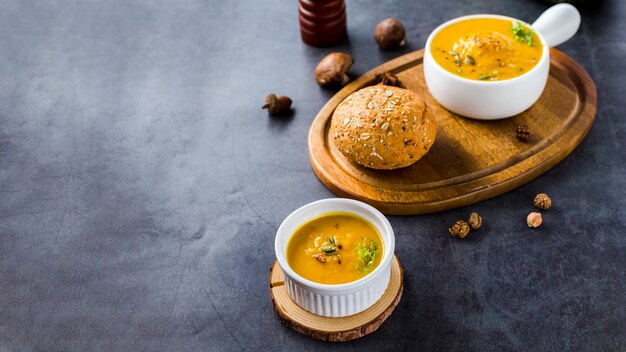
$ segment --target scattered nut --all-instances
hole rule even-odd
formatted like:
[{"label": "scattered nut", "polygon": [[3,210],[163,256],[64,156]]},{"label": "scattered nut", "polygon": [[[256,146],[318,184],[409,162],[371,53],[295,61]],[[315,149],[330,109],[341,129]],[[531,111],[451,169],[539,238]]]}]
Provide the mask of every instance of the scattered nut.
[{"label": "scattered nut", "polygon": [[537,208],[542,210],[546,210],[550,208],[552,204],[552,200],[551,199],[548,195],[544,193],[540,193],[539,195],[538,193],[534,199],[534,204]]},{"label": "scattered nut", "polygon": [[312,257],[316,260],[322,263],[326,263],[327,262],[327,258],[324,255],[320,254],[314,254]]},{"label": "scattered nut", "polygon": [[472,212],[469,217],[468,222],[469,226],[471,229],[472,230],[477,230],[481,227],[482,223],[482,217],[477,214],[476,212]]},{"label": "scattered nut", "polygon": [[398,86],[399,81],[396,75],[390,72],[385,72],[381,74],[376,74],[376,78],[379,82],[379,83],[383,85],[394,86]]},{"label": "scattered nut", "polygon": [[332,52],[323,58],[316,67],[315,74],[316,82],[321,86],[326,86],[338,84],[342,86],[348,83],[350,79],[347,74],[354,61],[352,57],[348,54],[337,52]]},{"label": "scattered nut", "polygon": [[394,49],[398,47],[406,44],[406,34],[405,29],[400,20],[393,18],[389,18],[380,22],[375,28],[374,37],[381,49],[386,50]]},{"label": "scattered nut", "polygon": [[516,129],[516,135],[517,139],[523,142],[524,142],[528,141],[530,134],[530,130],[528,126],[524,125],[519,125]]},{"label": "scattered nut", "polygon": [[469,227],[468,223],[462,220],[458,220],[450,229],[449,227],[449,233],[453,236],[461,239],[466,237],[470,231],[470,227]]},{"label": "scattered nut", "polygon": [[528,226],[534,228],[539,227],[542,223],[542,217],[540,213],[536,212],[531,212],[527,217],[527,222]]},{"label": "scattered nut", "polygon": [[290,109],[292,101],[289,97],[285,96],[277,96],[274,94],[269,94],[265,99],[264,106],[263,104],[262,109],[267,109],[270,115],[274,116],[284,112]]}]

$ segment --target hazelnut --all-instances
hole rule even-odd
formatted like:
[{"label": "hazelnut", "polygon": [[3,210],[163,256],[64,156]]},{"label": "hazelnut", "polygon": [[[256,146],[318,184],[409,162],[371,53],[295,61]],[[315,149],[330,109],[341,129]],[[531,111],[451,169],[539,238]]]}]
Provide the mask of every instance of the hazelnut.
[{"label": "hazelnut", "polygon": [[315,74],[316,82],[321,86],[326,86],[338,84],[342,86],[348,83],[350,79],[347,73],[354,61],[351,55],[339,52],[332,52],[323,58],[316,67]]},{"label": "hazelnut", "polygon": [[540,213],[536,212],[531,212],[527,217],[527,225],[530,227],[534,228],[539,227],[542,223],[542,217]]},{"label": "hazelnut", "polygon": [[406,41],[406,36],[405,29],[403,25],[400,20],[393,18],[389,18],[380,22],[375,28],[374,37],[381,49],[386,50],[394,49],[400,46],[405,45]]},{"label": "hazelnut", "polygon": [[290,109],[292,101],[289,97],[285,96],[277,96],[274,94],[269,94],[265,99],[264,106],[263,104],[262,109],[267,109],[270,115],[274,116],[286,111]]},{"label": "hazelnut", "polygon": [[544,193],[540,193],[539,195],[538,193],[534,199],[534,204],[537,208],[542,210],[546,210],[550,208],[552,204],[552,200],[551,199],[548,195]]},{"label": "hazelnut", "polygon": [[459,220],[450,228],[449,229],[449,233],[453,236],[461,239],[466,237],[470,231],[470,228],[466,221],[460,220]]},{"label": "hazelnut", "polygon": [[469,227],[470,225],[471,230],[476,230],[480,228],[482,224],[482,219],[476,212],[472,212],[469,217],[468,221]]}]

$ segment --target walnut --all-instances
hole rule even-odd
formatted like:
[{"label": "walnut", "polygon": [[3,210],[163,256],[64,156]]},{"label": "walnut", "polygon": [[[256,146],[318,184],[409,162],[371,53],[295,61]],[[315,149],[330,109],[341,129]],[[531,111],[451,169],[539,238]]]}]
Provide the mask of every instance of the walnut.
[{"label": "walnut", "polygon": [[458,220],[450,229],[449,227],[449,233],[453,236],[461,239],[466,237],[469,234],[470,230],[468,223],[462,220]]},{"label": "walnut", "polygon": [[322,263],[326,263],[327,262],[327,258],[324,255],[320,254],[315,254],[311,257],[314,259]]},{"label": "walnut", "polygon": [[548,195],[544,193],[540,193],[539,195],[538,193],[534,199],[534,204],[537,208],[542,210],[546,210],[550,208],[552,204],[552,200],[551,199]]}]

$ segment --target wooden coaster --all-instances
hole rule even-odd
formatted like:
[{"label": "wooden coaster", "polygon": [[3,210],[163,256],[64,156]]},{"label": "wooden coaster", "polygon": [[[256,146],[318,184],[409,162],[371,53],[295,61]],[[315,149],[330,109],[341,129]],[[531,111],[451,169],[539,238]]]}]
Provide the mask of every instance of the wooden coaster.
[{"label": "wooden coaster", "polygon": [[315,315],[301,308],[289,297],[284,284],[284,274],[276,260],[270,269],[270,294],[274,310],[283,324],[300,333],[317,340],[338,342],[356,339],[376,331],[391,314],[401,299],[403,288],[403,268],[395,255],[391,265],[391,273],[389,286],[380,299],[371,307],[361,313],[350,316],[338,318],[331,318]]}]

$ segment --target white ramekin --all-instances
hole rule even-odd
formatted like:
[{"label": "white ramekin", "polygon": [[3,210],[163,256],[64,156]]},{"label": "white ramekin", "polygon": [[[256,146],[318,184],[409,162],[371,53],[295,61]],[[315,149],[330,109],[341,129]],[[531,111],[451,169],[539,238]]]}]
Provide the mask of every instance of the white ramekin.
[{"label": "white ramekin", "polygon": [[424,58],[424,74],[426,83],[432,96],[447,109],[460,115],[477,119],[490,120],[505,118],[521,113],[536,102],[544,90],[548,77],[550,62],[549,48],[556,46],[572,37],[576,32],[580,24],[580,15],[574,6],[567,4],[558,4],[545,11],[532,25],[540,40],[543,47],[542,56],[537,64],[529,71],[515,78],[499,81],[481,81],[464,78],[449,72],[439,65],[432,56],[431,47],[433,38],[443,29],[454,23],[473,18],[495,18],[524,22],[511,17],[489,14],[482,14],[459,17],[446,22],[435,29],[429,36],[426,43]]},{"label": "white ramekin", "polygon": [[[332,198],[312,202],[297,209],[286,218],[278,229],[275,240],[275,250],[277,259],[285,277],[285,285],[288,293],[294,302],[304,309],[314,314],[326,317],[341,317],[356,314],[367,309],[380,299],[389,284],[392,259],[394,254],[395,242],[394,232],[389,222],[384,215],[370,205],[354,200],[339,198]],[[304,278],[293,271],[289,266],[286,259],[286,250],[289,239],[299,226],[316,217],[329,212],[344,212],[356,214],[370,222],[379,232],[382,238],[383,246],[382,259],[380,265],[371,273],[356,281],[343,284],[320,284]]]}]

